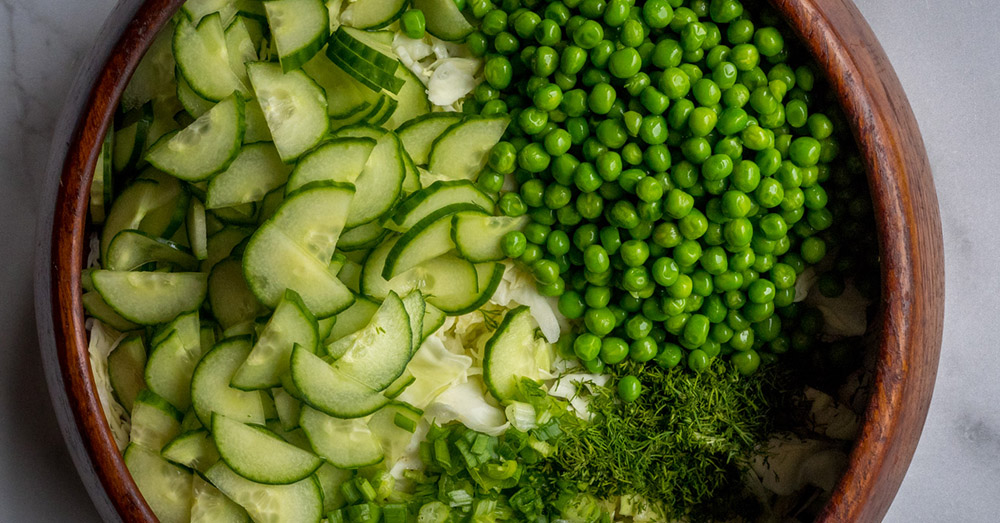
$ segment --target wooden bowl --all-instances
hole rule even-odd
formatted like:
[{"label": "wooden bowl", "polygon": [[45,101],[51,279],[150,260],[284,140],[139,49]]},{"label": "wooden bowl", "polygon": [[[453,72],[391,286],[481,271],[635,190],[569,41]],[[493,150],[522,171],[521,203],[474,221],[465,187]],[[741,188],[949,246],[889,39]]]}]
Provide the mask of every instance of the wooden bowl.
[{"label": "wooden bowl", "polygon": [[[771,0],[813,54],[840,100],[866,164],[876,215],[882,266],[882,280],[878,354],[875,381],[862,430],[845,473],[819,519],[824,522],[875,521],[882,519],[899,487],[916,447],[931,397],[942,337],[944,293],[943,250],[937,200],[923,142],[904,92],[875,35],[850,0]],[[156,521],[126,469],[100,405],[90,365],[80,290],[89,190],[96,158],[126,83],[154,38],[183,0],[123,0],[103,30],[106,40],[100,43],[79,80],[57,136],[48,179],[51,185],[42,206],[36,276],[36,309],[48,382],[60,423],[78,469],[100,513],[108,521]]]}]

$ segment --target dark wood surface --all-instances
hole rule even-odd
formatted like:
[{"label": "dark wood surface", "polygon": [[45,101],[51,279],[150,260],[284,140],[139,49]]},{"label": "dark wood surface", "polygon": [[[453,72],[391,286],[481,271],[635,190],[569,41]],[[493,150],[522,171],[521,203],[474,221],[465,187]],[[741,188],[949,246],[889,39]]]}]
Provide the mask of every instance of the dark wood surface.
[{"label": "dark wood surface", "polygon": [[[806,44],[823,69],[842,104],[867,165],[877,218],[882,265],[881,335],[875,388],[849,467],[819,519],[824,522],[877,521],[884,516],[905,474],[921,431],[933,389],[943,329],[944,269],[940,219],[930,168],[917,124],[898,80],[874,34],[850,0],[771,0]],[[100,406],[90,364],[80,293],[80,273],[84,257],[88,192],[98,151],[122,92],[143,53],[183,0],[148,0],[127,27],[94,86],[64,162],[52,229],[50,270],[54,341],[58,348],[63,380],[75,420],[99,479],[124,521],[157,521],[126,470]]]}]

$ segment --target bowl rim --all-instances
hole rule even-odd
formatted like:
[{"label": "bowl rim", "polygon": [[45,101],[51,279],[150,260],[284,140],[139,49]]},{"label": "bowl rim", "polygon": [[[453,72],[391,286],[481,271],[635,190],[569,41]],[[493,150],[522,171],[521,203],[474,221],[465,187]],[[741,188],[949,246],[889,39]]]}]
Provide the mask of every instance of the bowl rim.
[{"label": "bowl rim", "polygon": [[[789,23],[821,68],[844,110],[865,163],[876,215],[882,282],[878,359],[872,393],[846,470],[817,521],[879,521],[888,510],[913,455],[929,406],[940,352],[944,309],[944,266],[941,224],[931,171],[917,123],[901,85],[874,33],[851,0],[768,0]],[[167,23],[184,0],[126,0],[120,3],[100,34],[121,34],[117,41],[99,42],[78,79],[54,137],[53,156],[46,174],[47,188],[41,201],[36,249],[35,304],[40,342],[47,380],[60,425],[76,467],[104,520],[157,521],[126,469],[100,404],[91,369],[79,288],[86,238],[88,196],[97,154],[126,84],[158,31]]]}]

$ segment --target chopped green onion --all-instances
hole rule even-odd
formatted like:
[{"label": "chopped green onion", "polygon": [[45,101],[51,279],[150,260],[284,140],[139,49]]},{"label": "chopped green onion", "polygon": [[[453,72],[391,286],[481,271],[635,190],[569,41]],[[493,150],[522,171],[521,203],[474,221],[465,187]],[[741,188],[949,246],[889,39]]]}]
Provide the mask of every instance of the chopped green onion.
[{"label": "chopped green onion", "polygon": [[341,491],[348,505],[352,505],[361,500],[361,494],[353,481],[347,481],[341,485]]},{"label": "chopped green onion", "polygon": [[440,501],[432,501],[421,506],[418,517],[418,521],[422,523],[445,523],[448,519],[450,512],[449,507]]},{"label": "chopped green onion", "polygon": [[515,401],[509,404],[505,410],[506,416],[513,427],[522,432],[526,432],[532,429],[536,428],[536,410],[531,404]]},{"label": "chopped green onion", "polygon": [[394,419],[394,424],[398,427],[411,433],[415,432],[417,425],[417,421],[404,415],[400,413],[396,413]]},{"label": "chopped green onion", "polygon": [[354,505],[347,508],[347,515],[351,522],[358,523],[373,523],[379,521],[381,514],[381,509],[376,503],[365,503],[358,505]]},{"label": "chopped green onion", "polygon": [[357,485],[357,488],[366,501],[371,502],[376,499],[376,493],[374,488],[368,480],[364,478],[357,478],[355,481]]},{"label": "chopped green onion", "polygon": [[406,523],[409,517],[409,513],[405,504],[397,503],[390,504],[386,504],[382,509],[383,518],[385,523]]},{"label": "chopped green onion", "polygon": [[448,447],[448,443],[447,439],[438,439],[433,442],[434,458],[435,462],[439,464],[442,468],[448,469],[452,466],[450,453]]},{"label": "chopped green onion", "polygon": [[466,490],[460,489],[449,491],[447,495],[451,507],[467,506],[472,504],[473,500],[472,495]]},{"label": "chopped green onion", "polygon": [[329,523],[345,523],[346,519],[344,514],[344,510],[340,509],[331,512],[327,514],[327,519]]}]

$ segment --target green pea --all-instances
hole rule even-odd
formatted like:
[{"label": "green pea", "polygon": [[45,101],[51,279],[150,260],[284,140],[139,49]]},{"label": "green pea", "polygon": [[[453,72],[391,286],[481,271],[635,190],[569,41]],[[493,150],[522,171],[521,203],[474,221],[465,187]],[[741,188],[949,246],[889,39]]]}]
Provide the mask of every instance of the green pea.
[{"label": "green pea", "polygon": [[557,210],[567,206],[572,199],[572,193],[569,188],[559,184],[550,184],[546,189],[543,198],[545,206],[550,209]]},{"label": "green pea", "polygon": [[635,376],[629,375],[620,379],[617,386],[619,398],[626,403],[631,403],[636,401],[642,394],[642,384]]},{"label": "green pea", "polygon": [[487,61],[484,67],[484,77],[489,84],[498,89],[504,89],[509,86],[513,75],[513,69],[508,59],[503,56],[494,56]]},{"label": "green pea", "polygon": [[489,193],[496,193],[501,190],[504,182],[504,175],[501,174],[487,167],[480,174],[477,179],[477,185],[485,191]]},{"label": "green pea", "polygon": [[601,337],[608,335],[614,329],[616,322],[613,312],[608,308],[599,308],[595,309],[588,309],[584,316],[584,322],[588,331],[596,336]]},{"label": "green pea", "polygon": [[770,280],[778,290],[791,288],[794,287],[797,275],[793,267],[783,263],[776,263],[772,268],[770,272]]},{"label": "green pea", "polygon": [[693,51],[702,50],[702,45],[707,37],[707,29],[701,22],[692,22],[685,25],[681,31],[681,37],[680,41],[682,49],[686,51]]},{"label": "green pea", "polygon": [[641,58],[635,48],[628,47],[612,52],[608,61],[608,68],[612,75],[617,78],[628,78],[638,73],[642,64]]},{"label": "green pea", "polygon": [[644,5],[642,11],[643,20],[650,28],[657,29],[661,29],[669,25],[674,17],[674,11],[670,3],[666,0],[649,0]]},{"label": "green pea", "polygon": [[[624,145],[628,138],[628,134],[620,120],[612,119],[605,119],[598,124],[595,134],[600,143],[611,149],[619,149]],[[595,158],[605,151],[602,151],[593,157]]]},{"label": "green pea", "polygon": [[519,231],[510,231],[504,235],[501,241],[501,249],[505,256],[509,258],[518,258],[523,254],[527,246],[527,241],[525,235]]},{"label": "green pea", "polygon": [[425,32],[426,23],[424,13],[419,9],[410,9],[403,14],[400,20],[400,26],[406,36],[413,39],[422,39]]},{"label": "green pea", "polygon": [[695,349],[688,354],[687,363],[688,366],[691,370],[699,373],[705,370],[709,367],[710,361],[709,356],[703,351],[699,349]]},{"label": "green pea", "polygon": [[681,99],[673,103],[668,112],[667,120],[669,125],[672,129],[679,130],[686,128],[689,117],[694,110],[694,103],[687,99]]},{"label": "green pea", "polygon": [[612,365],[620,363],[628,357],[629,353],[629,344],[622,339],[617,337],[605,337],[602,341],[599,357],[605,364]]},{"label": "green pea", "polygon": [[755,161],[762,175],[767,176],[774,175],[780,168],[783,162],[781,153],[776,148],[766,148],[758,152],[756,156]]},{"label": "green pea", "polygon": [[514,217],[521,216],[527,213],[527,206],[517,193],[506,193],[499,199],[498,206],[502,213],[506,216]]},{"label": "green pea", "polygon": [[617,96],[614,87],[607,83],[600,83],[593,87],[588,97],[588,106],[594,113],[601,114],[607,114],[610,110]]},{"label": "green pea", "polygon": [[643,266],[627,268],[622,275],[622,286],[626,291],[633,292],[639,292],[648,286],[649,278],[648,272]]},{"label": "green pea", "polygon": [[808,263],[815,264],[822,260],[826,255],[826,243],[820,238],[815,236],[804,239],[801,245],[800,250],[803,259]]},{"label": "green pea", "polygon": [[555,256],[562,256],[568,254],[570,247],[570,240],[566,232],[560,230],[556,230],[551,232],[546,241],[546,247],[549,253]]},{"label": "green pea", "polygon": [[562,35],[560,26],[555,21],[544,19],[535,27],[534,34],[535,39],[540,45],[551,46],[558,44],[561,40]]},{"label": "green pea", "polygon": [[746,86],[738,83],[723,91],[722,103],[727,107],[744,107],[749,102],[750,92],[749,88]]},{"label": "green pea", "polygon": [[586,307],[578,292],[572,291],[567,291],[561,295],[558,301],[558,308],[561,314],[570,319],[578,319],[583,317]]},{"label": "green pea", "polygon": [[587,20],[578,28],[572,33],[573,42],[579,47],[583,49],[593,49],[604,37],[603,27],[597,22],[593,20]]},{"label": "green pea", "polygon": [[810,137],[800,137],[791,142],[789,149],[789,158],[796,164],[802,167],[810,167],[816,165],[819,161],[821,149],[821,144],[817,139]]},{"label": "green pea", "polygon": [[587,247],[584,251],[584,264],[587,270],[596,273],[602,273],[608,271],[610,267],[610,259],[607,251],[602,245],[592,244]]},{"label": "green pea", "polygon": [[677,67],[670,67],[661,73],[658,88],[667,96],[672,100],[676,100],[685,97],[691,89],[691,81],[688,75],[681,69]]},{"label": "green pea", "polygon": [[518,154],[518,164],[520,168],[532,173],[538,173],[544,171],[550,164],[551,158],[542,145],[538,143],[531,143],[523,148]]},{"label": "green pea", "polygon": [[635,267],[643,265],[649,256],[649,248],[645,241],[630,240],[623,243],[619,253],[626,266]]},{"label": "green pea", "polygon": [[627,47],[638,48],[643,42],[645,35],[642,25],[638,20],[630,19],[624,22],[619,34],[619,42]]},{"label": "green pea", "polygon": [[646,336],[634,340],[630,345],[629,352],[629,356],[632,361],[643,363],[654,359],[659,351],[656,341],[651,336]]},{"label": "green pea", "polygon": [[573,345],[574,353],[583,361],[589,361],[598,357],[602,346],[601,339],[593,334],[587,333],[583,333],[576,337]]},{"label": "green pea", "polygon": [[476,31],[469,35],[466,39],[466,43],[472,55],[476,57],[484,57],[488,51],[489,43],[486,37],[483,33]]},{"label": "green pea", "polygon": [[671,369],[677,366],[683,357],[683,351],[681,347],[672,343],[665,343],[654,360],[654,361],[664,369]]},{"label": "green pea", "polygon": [[755,46],[744,43],[733,46],[730,56],[730,61],[734,63],[738,70],[743,71],[749,71],[753,69],[758,65],[760,55],[758,50]]},{"label": "green pea", "polygon": [[761,55],[768,57],[772,57],[778,55],[784,48],[784,41],[780,32],[775,27],[764,27],[757,30],[754,35],[754,42]]},{"label": "green pea", "polygon": [[760,366],[761,360],[757,352],[751,349],[743,351],[731,355],[730,360],[741,375],[750,375],[756,372]]},{"label": "green pea", "polygon": [[772,178],[766,178],[761,180],[755,192],[756,200],[762,207],[771,208],[778,206],[783,201],[785,192],[780,182]]},{"label": "green pea", "polygon": [[741,248],[750,244],[753,233],[753,227],[749,220],[745,218],[738,218],[732,220],[725,225],[723,230],[725,239],[728,244],[736,248]]},{"label": "green pea", "polygon": [[694,240],[702,237],[707,232],[708,226],[708,219],[699,209],[693,209],[677,222],[682,235],[689,240]]},{"label": "green pea", "polygon": [[665,142],[668,135],[668,131],[666,119],[656,114],[643,117],[639,130],[639,137],[646,143],[652,145],[658,145]]}]

